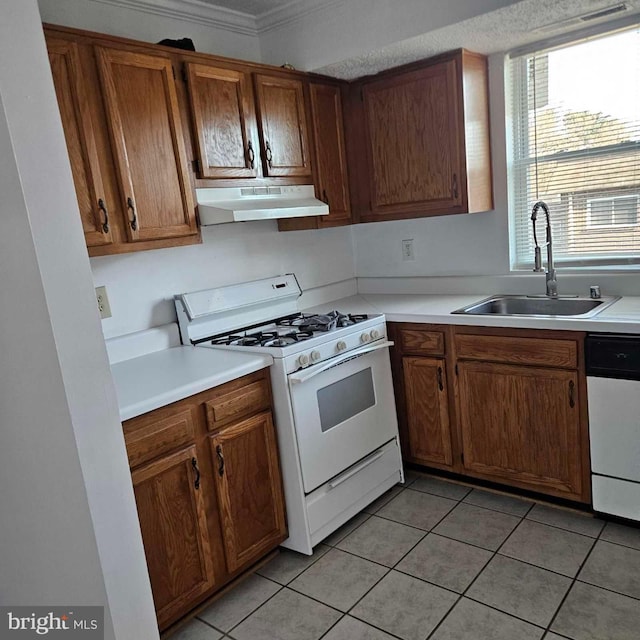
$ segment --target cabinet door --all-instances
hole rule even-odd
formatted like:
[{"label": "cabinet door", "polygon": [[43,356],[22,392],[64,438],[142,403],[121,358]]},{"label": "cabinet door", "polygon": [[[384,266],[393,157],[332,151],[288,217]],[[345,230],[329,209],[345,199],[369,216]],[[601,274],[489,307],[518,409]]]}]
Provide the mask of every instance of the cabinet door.
[{"label": "cabinet door", "polygon": [[285,539],[287,535],[282,487],[275,432],[270,412],[265,412],[227,428],[210,437],[210,443],[217,483],[218,501],[222,524],[224,544],[228,570],[232,572],[258,558],[264,551]]},{"label": "cabinet door", "polygon": [[139,241],[186,236],[197,233],[194,204],[188,170],[172,65],[170,59],[120,50],[96,47],[100,74],[124,208],[128,217],[126,228],[128,241]]},{"label": "cabinet door", "polygon": [[142,535],[158,621],[161,628],[189,603],[208,590],[214,585],[213,565],[207,527],[205,509],[196,457],[196,446],[191,446],[134,470],[132,476]]},{"label": "cabinet door", "polygon": [[373,215],[408,214],[420,212],[455,213],[461,211],[463,186],[466,182],[464,170],[456,60],[451,60],[419,70],[380,80],[364,86],[363,93],[369,174],[370,206]]},{"label": "cabinet door", "polygon": [[112,244],[111,224],[100,169],[90,110],[81,70],[80,56],[77,44],[61,39],[47,38],[47,45],[52,73],[77,196],[81,219],[87,245],[88,247]]},{"label": "cabinet door", "polygon": [[577,372],[560,370],[476,362],[458,362],[460,414],[465,470],[489,479],[512,480],[536,489],[570,498],[581,498],[582,488],[581,475],[580,402]]},{"label": "cabinet door", "polygon": [[257,146],[254,138],[255,116],[253,105],[253,95],[248,74],[238,71],[199,64],[187,63],[188,88],[195,128],[201,178],[251,178],[257,176]]},{"label": "cabinet door", "polygon": [[402,362],[404,378],[409,448],[411,461],[423,464],[436,463],[440,465],[452,465],[452,455],[445,360],[420,357],[404,357]]},{"label": "cabinet door", "polygon": [[340,87],[334,85],[314,84],[310,84],[311,107],[314,132],[317,184],[317,196],[329,205],[329,215],[320,217],[319,222],[321,226],[330,226],[349,223],[351,219],[351,212],[348,182],[348,177]]},{"label": "cabinet door", "polygon": [[300,80],[262,75],[256,75],[255,80],[257,99],[259,129],[261,141],[264,175],[272,177],[286,176],[311,176],[311,168],[303,86]]}]

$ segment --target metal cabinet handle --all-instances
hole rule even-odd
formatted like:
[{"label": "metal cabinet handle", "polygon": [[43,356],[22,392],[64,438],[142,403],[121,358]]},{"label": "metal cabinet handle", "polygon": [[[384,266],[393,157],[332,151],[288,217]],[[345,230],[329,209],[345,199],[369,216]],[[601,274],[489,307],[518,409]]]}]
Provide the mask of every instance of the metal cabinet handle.
[{"label": "metal cabinet handle", "polygon": [[216,453],[218,458],[218,473],[220,477],[222,477],[224,473],[225,462],[224,459],[221,445],[217,445],[216,449]]},{"label": "metal cabinet handle", "polygon": [[440,391],[443,391],[444,387],[443,383],[442,368],[438,366],[437,371],[437,379],[438,387]]},{"label": "metal cabinet handle", "polygon": [[575,408],[575,384],[572,380],[569,383],[569,404],[571,408]]},{"label": "metal cabinet handle", "polygon": [[270,147],[269,142],[265,140],[265,155],[269,168],[272,168],[272,151]]},{"label": "metal cabinet handle", "polygon": [[248,141],[247,150],[247,154],[251,169],[255,168],[254,167],[255,155],[252,145],[252,141],[250,140]]},{"label": "metal cabinet handle", "polygon": [[195,478],[194,483],[194,487],[197,491],[200,487],[200,471],[197,463],[197,459],[194,457],[192,457],[191,462],[192,467],[196,475]]},{"label": "metal cabinet handle", "polygon": [[105,205],[104,201],[101,197],[98,201],[98,207],[99,211],[103,214],[103,221],[101,226],[103,233],[108,234],[109,232],[109,219],[108,212]]},{"label": "metal cabinet handle", "polygon": [[457,199],[459,194],[458,193],[458,181],[457,174],[454,173],[453,176],[452,183],[452,187],[453,195],[454,199]]},{"label": "metal cabinet handle", "polygon": [[137,217],[133,201],[131,197],[127,197],[127,208],[131,211],[132,215],[132,219],[130,219],[130,224],[132,231],[136,231],[138,227],[137,222]]}]

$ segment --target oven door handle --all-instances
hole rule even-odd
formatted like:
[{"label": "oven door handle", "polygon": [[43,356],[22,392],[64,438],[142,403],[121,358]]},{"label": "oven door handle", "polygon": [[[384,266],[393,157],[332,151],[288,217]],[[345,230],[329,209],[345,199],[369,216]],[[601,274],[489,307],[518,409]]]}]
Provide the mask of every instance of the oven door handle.
[{"label": "oven door handle", "polygon": [[393,346],[395,342],[389,341],[384,341],[377,344],[357,349],[349,352],[339,359],[332,359],[311,369],[309,369],[299,374],[289,374],[289,384],[296,384],[305,382],[319,374],[331,368],[342,364],[356,357]]}]

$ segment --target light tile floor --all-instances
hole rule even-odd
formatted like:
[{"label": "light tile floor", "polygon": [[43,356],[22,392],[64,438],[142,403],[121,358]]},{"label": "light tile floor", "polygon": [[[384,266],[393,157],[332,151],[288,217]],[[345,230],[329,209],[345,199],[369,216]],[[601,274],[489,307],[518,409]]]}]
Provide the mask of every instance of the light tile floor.
[{"label": "light tile floor", "polygon": [[173,638],[177,640],[516,640],[638,640],[640,636],[640,529],[605,522],[585,514],[408,471],[406,484],[392,489],[319,545],[311,557],[284,550],[264,568],[205,610]]}]

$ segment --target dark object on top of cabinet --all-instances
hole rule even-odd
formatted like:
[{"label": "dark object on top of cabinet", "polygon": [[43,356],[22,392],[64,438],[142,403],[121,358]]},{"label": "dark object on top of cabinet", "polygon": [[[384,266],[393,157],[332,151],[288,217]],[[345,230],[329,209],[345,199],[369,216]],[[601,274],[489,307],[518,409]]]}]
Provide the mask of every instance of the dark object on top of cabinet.
[{"label": "dark object on top of cabinet", "polygon": [[196,51],[192,38],[170,39],[167,38],[160,41],[156,44],[175,48],[188,51]]}]

